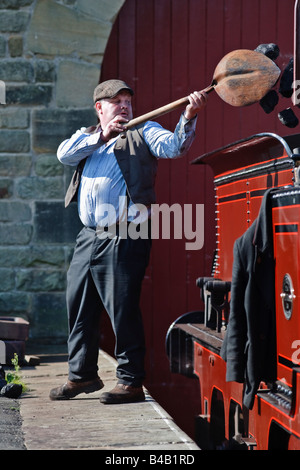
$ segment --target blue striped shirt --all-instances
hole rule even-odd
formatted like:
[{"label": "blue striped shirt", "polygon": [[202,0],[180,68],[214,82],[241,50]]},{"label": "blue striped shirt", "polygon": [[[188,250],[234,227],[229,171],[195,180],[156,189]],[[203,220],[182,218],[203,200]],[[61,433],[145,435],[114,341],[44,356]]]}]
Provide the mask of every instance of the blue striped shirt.
[{"label": "blue striped shirt", "polygon": [[[114,147],[117,137],[104,144],[99,137],[99,133],[93,134],[86,134],[84,127],[75,133],[71,138],[61,143],[57,152],[57,157],[63,164],[75,166],[83,159],[87,157],[81,179],[78,195],[78,210],[80,219],[85,226],[92,227],[108,225],[125,220],[133,220],[136,216],[136,210],[131,201],[127,209],[126,184],[114,154]],[[189,149],[194,139],[197,118],[188,121],[182,114],[173,134],[157,123],[150,121],[146,122],[143,128],[143,136],[152,154],[158,158],[176,158],[184,155]]]}]

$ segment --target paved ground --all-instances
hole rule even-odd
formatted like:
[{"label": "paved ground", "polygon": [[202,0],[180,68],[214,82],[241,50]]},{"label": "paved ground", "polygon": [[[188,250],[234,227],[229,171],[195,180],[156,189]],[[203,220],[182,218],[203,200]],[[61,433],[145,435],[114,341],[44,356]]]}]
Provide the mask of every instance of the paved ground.
[{"label": "paved ground", "polygon": [[26,450],[22,426],[22,419],[20,415],[20,400],[10,399],[4,397],[0,397],[0,450]]},{"label": "paved ground", "polygon": [[66,354],[39,355],[41,361],[39,366],[22,368],[23,379],[29,390],[17,400],[0,397],[0,449],[57,450],[140,450],[179,451],[186,452],[199,450],[196,444],[175,424],[173,420],[146,391],[146,401],[138,404],[106,405],[100,403],[99,398],[101,393],[114,387],[116,362],[104,352],[100,352],[99,367],[99,374],[105,384],[105,388],[98,392],[87,395],[83,394],[71,400],[55,402],[48,398],[50,389],[65,382],[67,375],[67,369]]}]

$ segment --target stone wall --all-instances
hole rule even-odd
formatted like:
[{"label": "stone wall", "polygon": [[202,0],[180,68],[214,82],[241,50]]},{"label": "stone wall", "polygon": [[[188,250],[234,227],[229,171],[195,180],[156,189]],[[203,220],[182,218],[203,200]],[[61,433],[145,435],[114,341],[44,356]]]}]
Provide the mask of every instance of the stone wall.
[{"label": "stone wall", "polygon": [[59,342],[65,340],[67,333],[65,302],[66,272],[72,253],[76,234],[80,228],[76,204],[65,210],[63,200],[73,169],[63,167],[55,157],[58,144],[78,128],[95,123],[96,119],[91,97],[93,89],[99,81],[102,59],[113,22],[125,0],[0,0],[0,79],[5,86],[6,103],[0,105],[0,316],[20,316],[30,321],[30,340],[42,342]]}]

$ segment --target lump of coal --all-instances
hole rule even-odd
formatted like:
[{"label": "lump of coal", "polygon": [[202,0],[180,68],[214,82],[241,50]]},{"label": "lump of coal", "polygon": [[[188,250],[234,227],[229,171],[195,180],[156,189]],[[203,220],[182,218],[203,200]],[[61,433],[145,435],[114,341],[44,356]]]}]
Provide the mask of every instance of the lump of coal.
[{"label": "lump of coal", "polygon": [[0,391],[7,383],[7,382],[5,378],[5,372],[2,365],[0,365]]},{"label": "lump of coal", "polygon": [[7,383],[7,381],[5,379],[1,378],[0,379],[0,391]]},{"label": "lump of coal", "polygon": [[3,367],[1,363],[0,366],[0,377],[1,379],[5,379],[5,372]]},{"label": "lump of coal", "polygon": [[274,61],[278,57],[280,52],[279,48],[276,44],[272,43],[268,43],[270,44],[260,44],[255,50],[256,52],[260,52],[267,56],[269,58]]},{"label": "lump of coal", "polygon": [[272,112],[278,103],[279,99],[277,92],[274,90],[270,90],[259,102],[264,111],[268,114]]},{"label": "lump of coal", "polygon": [[292,96],[293,92],[293,86],[292,88],[293,80],[293,58],[291,58],[283,73],[280,81],[279,92],[283,97],[289,98]]},{"label": "lump of coal", "polygon": [[17,398],[21,395],[22,391],[22,386],[21,384],[9,383],[2,388],[0,393],[2,397],[3,396],[10,398]]},{"label": "lump of coal", "polygon": [[291,108],[288,108],[278,113],[278,117],[281,123],[286,126],[290,128],[293,128],[297,126],[299,122],[298,118],[296,116]]}]

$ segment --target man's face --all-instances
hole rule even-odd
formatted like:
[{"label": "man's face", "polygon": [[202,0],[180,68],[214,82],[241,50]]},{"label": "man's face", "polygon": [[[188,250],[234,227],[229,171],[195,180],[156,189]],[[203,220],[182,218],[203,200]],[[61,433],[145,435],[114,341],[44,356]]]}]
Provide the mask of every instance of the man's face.
[{"label": "man's face", "polygon": [[104,99],[96,103],[96,108],[101,123],[102,129],[112,120],[117,117],[120,117],[120,122],[127,122],[133,118],[132,112],[131,95],[128,91],[121,91],[116,97],[109,99]]}]

